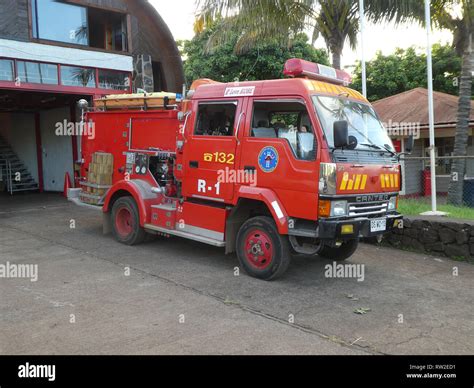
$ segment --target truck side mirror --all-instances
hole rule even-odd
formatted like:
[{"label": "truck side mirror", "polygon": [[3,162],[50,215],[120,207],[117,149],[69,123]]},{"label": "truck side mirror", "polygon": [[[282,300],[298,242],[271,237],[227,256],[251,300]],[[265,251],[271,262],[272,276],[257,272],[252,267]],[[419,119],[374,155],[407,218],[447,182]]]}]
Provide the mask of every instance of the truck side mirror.
[{"label": "truck side mirror", "polygon": [[348,123],[347,121],[336,121],[335,123],[334,121],[333,131],[334,147],[337,148],[343,148],[349,146],[349,142]]},{"label": "truck side mirror", "polygon": [[414,148],[414,139],[413,135],[411,135],[406,139],[405,140],[405,153],[407,154],[411,154]]}]

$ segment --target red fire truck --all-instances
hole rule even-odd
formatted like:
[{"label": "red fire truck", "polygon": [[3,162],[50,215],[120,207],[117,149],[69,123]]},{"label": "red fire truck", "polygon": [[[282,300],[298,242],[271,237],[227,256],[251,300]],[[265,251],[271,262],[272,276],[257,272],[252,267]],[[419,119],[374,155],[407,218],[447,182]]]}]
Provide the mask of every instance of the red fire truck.
[{"label": "red fire truck", "polygon": [[[401,180],[399,160],[391,141],[371,105],[361,94],[347,87],[351,80],[346,72],[298,59],[291,59],[284,65],[286,79],[229,83],[200,80],[195,82],[183,100],[169,94],[161,99],[162,103],[153,106],[145,96],[126,96],[128,103],[107,104],[107,97],[87,109],[85,125],[95,127],[95,137],[82,137],[82,185],[87,186],[87,174],[94,152],[113,154],[113,179],[103,198],[104,230],[112,233],[118,242],[129,245],[140,244],[148,233],[181,237],[224,248],[226,253],[236,252],[240,265],[249,275],[266,280],[276,279],[286,271],[293,254],[319,256],[335,260],[345,260],[355,253],[360,237],[377,237],[403,224],[397,209]],[[109,101],[118,101],[115,95]]]}]

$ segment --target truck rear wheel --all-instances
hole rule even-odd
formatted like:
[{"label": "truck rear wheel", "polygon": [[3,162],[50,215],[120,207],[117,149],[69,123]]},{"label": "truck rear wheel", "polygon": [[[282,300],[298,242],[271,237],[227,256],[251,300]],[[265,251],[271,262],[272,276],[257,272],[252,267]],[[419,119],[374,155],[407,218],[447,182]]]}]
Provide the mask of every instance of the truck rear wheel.
[{"label": "truck rear wheel", "polygon": [[113,232],[115,239],[121,243],[128,245],[137,245],[144,241],[147,234],[144,229],[140,225],[140,219],[137,205],[132,197],[120,197],[114,204],[112,208],[112,218]]},{"label": "truck rear wheel", "polygon": [[237,236],[236,250],[239,261],[241,265],[249,275],[264,280],[273,280],[283,275],[286,271],[290,263],[291,259],[287,237],[280,235],[273,220],[269,217],[255,217],[245,222],[240,229]]},{"label": "truck rear wheel", "polygon": [[319,257],[320,256],[324,258],[333,260],[338,261],[343,261],[351,257],[355,252],[358,246],[359,240],[355,239],[353,240],[344,241],[339,247],[333,247],[325,245],[319,253]]}]

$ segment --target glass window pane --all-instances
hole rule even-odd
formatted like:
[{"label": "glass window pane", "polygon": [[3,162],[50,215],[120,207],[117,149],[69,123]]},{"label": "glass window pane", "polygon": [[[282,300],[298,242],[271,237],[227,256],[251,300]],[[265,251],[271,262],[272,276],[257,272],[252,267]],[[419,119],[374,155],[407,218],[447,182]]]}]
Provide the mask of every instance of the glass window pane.
[{"label": "glass window pane", "polygon": [[198,119],[196,121],[196,125],[194,133],[195,135],[206,136],[231,136],[233,135],[235,120],[237,105],[236,103],[205,103],[199,105]]},{"label": "glass window pane", "polygon": [[94,88],[96,87],[95,76],[95,69],[77,67],[67,66],[61,66],[61,81],[62,85],[68,86],[83,87],[89,87]]},{"label": "glass window pane", "polygon": [[32,15],[37,18],[33,23],[33,36],[44,39],[74,44],[87,45],[89,41],[88,36],[87,8],[80,6],[73,5],[54,0],[35,0],[36,8]]},{"label": "glass window pane", "polygon": [[50,84],[58,84],[58,80],[57,65],[48,64],[31,62],[23,61],[17,61],[17,72],[19,82],[27,83]]},{"label": "glass window pane", "polygon": [[130,84],[129,73],[121,72],[106,70],[99,70],[99,87],[103,89],[124,90],[129,90]]},{"label": "glass window pane", "polygon": [[13,81],[14,79],[14,62],[11,60],[2,60],[4,59],[0,60],[0,80],[3,81]]}]

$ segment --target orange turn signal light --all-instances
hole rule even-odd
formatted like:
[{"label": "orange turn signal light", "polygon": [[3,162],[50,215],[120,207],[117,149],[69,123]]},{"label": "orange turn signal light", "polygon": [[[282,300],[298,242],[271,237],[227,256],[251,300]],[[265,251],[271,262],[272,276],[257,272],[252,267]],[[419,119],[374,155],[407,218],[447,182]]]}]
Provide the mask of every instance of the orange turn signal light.
[{"label": "orange turn signal light", "polygon": [[331,202],[328,200],[319,200],[319,216],[322,217],[329,217],[331,212]]}]

